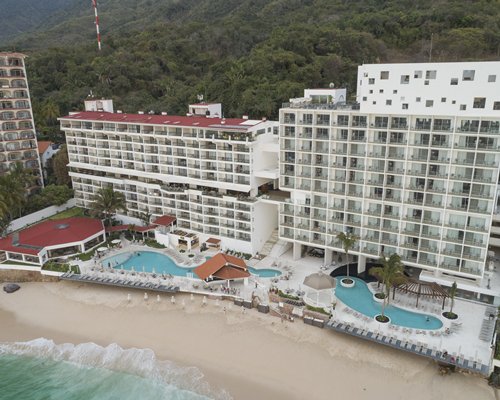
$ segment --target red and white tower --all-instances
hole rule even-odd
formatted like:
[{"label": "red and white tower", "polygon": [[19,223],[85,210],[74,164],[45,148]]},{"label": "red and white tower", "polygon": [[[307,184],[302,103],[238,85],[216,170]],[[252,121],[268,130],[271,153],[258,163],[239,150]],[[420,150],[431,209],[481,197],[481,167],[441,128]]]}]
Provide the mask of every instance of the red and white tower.
[{"label": "red and white tower", "polygon": [[101,39],[99,27],[99,20],[97,8],[97,0],[92,0],[93,8],[94,6],[95,16],[95,21],[97,37],[98,46],[99,52],[101,49]]}]

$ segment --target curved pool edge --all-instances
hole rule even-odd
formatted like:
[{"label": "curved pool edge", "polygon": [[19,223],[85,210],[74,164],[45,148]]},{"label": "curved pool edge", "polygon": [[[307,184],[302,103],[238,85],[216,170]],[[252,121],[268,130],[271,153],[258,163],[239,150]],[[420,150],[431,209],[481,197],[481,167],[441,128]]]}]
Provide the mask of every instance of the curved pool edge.
[{"label": "curved pool edge", "polygon": [[[420,326],[418,327],[406,325],[399,323],[393,322],[394,318],[388,315],[391,320],[390,324],[399,326],[407,328],[423,330],[430,331],[437,331],[446,327],[445,321],[443,321],[443,317],[439,315],[431,313],[425,313],[405,307],[398,306],[391,304],[389,306],[404,312],[434,319],[440,322],[441,326],[434,328],[424,327]],[[360,278],[349,277],[357,282],[356,287],[359,284],[363,284],[367,288],[371,295],[371,301],[374,301],[373,296],[376,292],[372,289],[370,285]],[[335,293],[337,300],[338,300],[347,307],[348,307],[370,318],[374,319],[375,316],[368,315],[349,304],[342,299],[338,297],[335,288]],[[337,276],[336,280],[340,281],[345,276]],[[346,290],[352,290],[351,288]]]}]

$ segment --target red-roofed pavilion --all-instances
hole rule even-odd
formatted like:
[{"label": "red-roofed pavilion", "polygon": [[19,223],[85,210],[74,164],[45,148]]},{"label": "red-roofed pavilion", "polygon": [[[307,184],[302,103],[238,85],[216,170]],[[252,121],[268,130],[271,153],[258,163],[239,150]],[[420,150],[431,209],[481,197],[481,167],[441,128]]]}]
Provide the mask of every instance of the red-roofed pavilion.
[{"label": "red-roofed pavilion", "polygon": [[19,261],[37,265],[43,265],[48,259],[75,254],[83,253],[105,241],[104,228],[101,220],[97,219],[81,217],[74,217],[70,218],[55,220],[47,220],[13,233],[4,238],[0,239],[0,259]]},{"label": "red-roofed pavilion", "polygon": [[219,253],[201,265],[197,267],[194,271],[200,279],[207,281],[210,280],[231,280],[248,278],[250,274],[244,260],[236,257],[221,253]]}]

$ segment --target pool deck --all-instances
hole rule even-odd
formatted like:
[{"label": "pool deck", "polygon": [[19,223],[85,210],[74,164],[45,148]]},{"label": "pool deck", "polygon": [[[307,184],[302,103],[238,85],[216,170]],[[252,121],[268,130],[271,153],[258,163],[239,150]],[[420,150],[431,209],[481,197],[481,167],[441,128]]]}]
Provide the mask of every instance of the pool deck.
[{"label": "pool deck", "polygon": [[420,342],[416,343],[409,339],[399,339],[394,336],[385,335],[379,332],[373,332],[363,328],[359,328],[342,321],[332,319],[325,324],[326,328],[333,330],[337,332],[346,334],[377,343],[400,350],[432,359],[441,364],[480,374],[487,377],[491,371],[489,365],[482,364],[480,361],[465,358],[447,353],[446,355],[435,347],[431,349],[425,342]]},{"label": "pool deck", "polygon": [[111,277],[83,274],[66,273],[60,277],[60,279],[69,281],[82,282],[117,287],[133,289],[138,289],[158,292],[167,293],[176,293],[180,290],[179,286],[160,284],[162,283],[147,282],[136,280],[132,280],[125,277],[122,279],[117,276]]},{"label": "pool deck", "polygon": [[[328,329],[347,334],[432,359],[442,364],[449,365],[484,376],[491,372],[492,360],[492,343],[496,318],[491,319],[492,306],[482,303],[456,298],[454,310],[459,316],[460,320],[452,322],[442,318],[441,303],[421,301],[419,307],[415,307],[415,298],[396,293],[396,298],[390,303],[409,311],[433,315],[446,323],[443,328],[432,332],[428,330],[406,329],[390,324],[381,324],[372,319],[367,319],[347,307],[338,299],[331,321],[325,325]],[[205,287],[196,280],[184,277],[152,278],[151,274],[137,273],[134,277],[127,271],[123,274],[106,270],[98,271],[96,265],[97,259],[79,263],[83,274],[79,276],[63,276],[62,279],[78,282],[85,282],[118,287],[170,293],[183,292],[226,298],[237,297],[249,301],[256,295],[265,302],[269,301],[266,293],[271,286],[293,294],[316,300],[317,291],[310,292],[303,284],[305,276],[320,271],[330,274],[333,270],[332,266],[324,266],[322,259],[309,256],[294,261],[292,252],[288,250],[283,254],[268,256],[262,259],[251,259],[247,265],[256,268],[276,268],[283,272],[278,278],[262,278],[255,276],[250,277],[247,283],[239,282],[231,282],[231,287],[238,292],[229,296],[218,289],[221,284],[215,284]],[[124,249],[111,250],[107,256],[125,251],[149,250],[168,253],[172,251],[151,249],[141,246],[127,244]],[[324,304],[331,304],[331,300],[326,295]],[[449,301],[444,309],[449,311]],[[368,285],[371,290],[377,289]],[[337,257],[337,266],[340,261]]]}]

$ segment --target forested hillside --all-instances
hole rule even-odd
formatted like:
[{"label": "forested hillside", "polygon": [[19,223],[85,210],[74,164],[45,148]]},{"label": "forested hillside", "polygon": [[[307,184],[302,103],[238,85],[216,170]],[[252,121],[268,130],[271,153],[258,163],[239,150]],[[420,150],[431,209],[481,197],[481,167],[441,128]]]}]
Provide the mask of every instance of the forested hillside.
[{"label": "forested hillside", "polygon": [[1,45],[17,38],[24,33],[36,30],[41,30],[51,26],[51,24],[46,24],[47,20],[56,13],[60,13],[64,15],[66,9],[70,8],[80,0],[1,0],[0,5],[0,22],[1,26],[0,33],[0,45]]},{"label": "forested hillside", "polygon": [[188,102],[195,100],[197,94],[204,94],[207,100],[223,102],[226,117],[249,114],[253,117],[275,116],[282,101],[301,94],[303,87],[320,87],[334,81],[337,86],[346,86],[352,95],[355,90],[356,65],[363,63],[415,61],[428,61],[432,34],[432,61],[481,60],[498,59],[500,50],[500,2],[495,0],[266,0],[101,0],[100,6],[103,52],[97,53],[91,7],[87,4],[78,4],[71,18],[61,18],[59,23],[52,22],[49,30],[17,40],[16,49],[27,51],[31,56],[28,61],[30,83],[37,109],[38,126],[50,125],[49,118],[58,107],[62,114],[81,106],[81,102],[91,90],[99,96],[111,96],[119,109],[126,111],[148,110],[184,113]]}]

